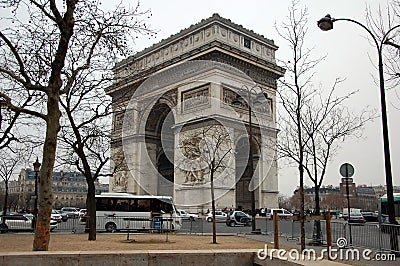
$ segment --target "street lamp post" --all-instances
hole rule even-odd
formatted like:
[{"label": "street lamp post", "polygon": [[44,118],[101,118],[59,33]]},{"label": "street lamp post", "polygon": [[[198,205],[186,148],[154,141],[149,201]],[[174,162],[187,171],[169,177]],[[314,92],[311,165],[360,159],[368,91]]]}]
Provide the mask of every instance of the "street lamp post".
[{"label": "street lamp post", "polygon": [[34,213],[36,218],[37,218],[38,210],[38,173],[40,169],[41,164],[39,163],[38,158],[37,158],[35,162],[33,164],[34,169],[35,173],[35,187],[34,194],[35,192],[34,209]]},{"label": "street lamp post", "polygon": [[[326,31],[333,29],[333,23],[336,21],[348,21],[356,24],[360,26],[368,32],[372,38],[376,47],[378,54],[378,67],[380,90],[380,98],[382,117],[382,125],[384,148],[385,169],[386,177],[389,222],[392,224],[397,224],[395,218],[394,198],[393,193],[393,187],[391,166],[390,151],[388,130],[387,113],[386,106],[385,91],[383,69],[383,59],[382,55],[383,45],[388,41],[388,37],[391,32],[396,29],[400,27],[400,25],[397,25],[391,28],[385,33],[380,41],[376,37],[366,26],[359,22],[354,20],[345,18],[341,18],[337,19],[333,18],[328,14],[317,22],[318,26],[321,30]],[[397,237],[391,235],[391,250],[398,250],[398,244]]]},{"label": "street lamp post", "polygon": [[[246,95],[247,104],[248,110],[249,132],[248,136],[249,146],[249,152],[248,161],[249,173],[250,177],[253,182],[253,186],[250,192],[251,196],[251,204],[252,226],[252,231],[255,232],[256,230],[255,215],[256,217],[255,198],[255,189],[253,176],[254,174],[254,169],[253,162],[254,164],[253,151],[253,135],[252,126],[253,128],[252,119],[252,108],[253,104],[257,103],[261,103],[265,99],[265,95],[260,91],[256,91],[257,85],[250,88],[244,85],[238,92]],[[243,96],[238,95],[237,99],[234,99],[233,104],[243,104],[239,99]],[[256,99],[254,101],[251,97],[255,95]]]}]

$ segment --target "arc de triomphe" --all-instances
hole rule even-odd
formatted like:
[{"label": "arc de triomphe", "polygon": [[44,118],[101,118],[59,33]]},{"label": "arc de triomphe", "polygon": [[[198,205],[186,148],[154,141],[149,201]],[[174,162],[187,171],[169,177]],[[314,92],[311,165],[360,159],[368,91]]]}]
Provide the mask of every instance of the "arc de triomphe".
[{"label": "arc de triomphe", "polygon": [[[275,52],[278,48],[272,41],[215,14],[210,17],[118,63],[115,67],[116,82],[106,91],[113,98],[113,133],[111,147],[113,166],[117,171],[110,180],[110,191],[173,196],[175,204],[195,212],[209,209],[211,205],[211,177],[213,182],[217,208],[251,208],[251,189],[255,191],[256,208],[265,207],[278,207],[278,180],[274,149],[277,135],[275,102],[276,80],[284,74],[284,70],[275,63]],[[249,167],[252,160],[253,170]],[[249,156],[250,150],[254,156]]]}]

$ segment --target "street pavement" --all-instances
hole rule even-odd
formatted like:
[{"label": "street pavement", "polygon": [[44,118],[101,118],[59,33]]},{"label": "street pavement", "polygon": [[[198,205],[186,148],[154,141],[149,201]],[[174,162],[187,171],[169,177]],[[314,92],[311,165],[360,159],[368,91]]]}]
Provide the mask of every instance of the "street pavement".
[{"label": "street pavement", "polygon": [[[377,260],[378,257],[367,261],[362,255],[366,248],[371,248],[372,253],[368,255],[371,259],[375,256],[386,256],[389,254],[384,252],[379,252],[379,250],[389,246],[388,234],[382,234],[376,224],[357,225],[351,227],[351,234],[349,234],[349,228],[343,220],[333,219],[331,224],[333,248],[337,248],[336,243],[338,239],[345,237],[348,244],[352,243],[353,248],[347,249],[340,249],[333,253],[339,257],[346,258],[346,252],[358,252],[360,259],[353,258],[349,255],[349,260],[343,260],[343,263],[348,263],[354,265],[369,265],[374,266],[399,265],[400,258],[396,258],[396,261],[391,261]],[[240,235],[260,241],[260,249],[264,248],[263,243],[273,243],[273,222],[262,217],[256,218],[256,226],[259,234],[252,234],[252,227],[244,226],[239,226],[231,227],[222,222],[217,223],[217,234],[221,235],[225,234]],[[287,221],[279,221],[279,242],[282,247],[299,249],[300,246],[299,241],[300,231],[299,222]],[[207,222],[203,218],[193,221],[185,220],[181,230],[177,233],[188,234],[208,234],[212,233],[212,222]],[[84,225],[78,222],[78,218],[65,223],[61,223],[57,229],[52,232],[54,233],[70,231],[76,233],[84,232]],[[314,221],[307,221],[305,225],[307,244],[313,239]],[[313,246],[307,245],[307,248],[313,248],[319,255],[326,246]],[[325,223],[321,221],[322,227],[322,235],[323,243],[326,243],[325,234]]]},{"label": "street pavement", "polygon": [[[354,247],[353,249],[357,249],[360,255],[360,259],[338,260],[340,262],[353,265],[361,265],[382,266],[386,266],[399,265],[400,261],[400,258],[395,258],[395,261],[390,261],[374,260],[375,252],[378,251],[373,251],[369,256],[372,260],[367,260],[363,258],[362,254],[365,249],[361,248]],[[299,239],[291,239],[280,235],[279,240],[279,247],[287,249],[287,248],[292,249],[300,249],[300,244]],[[274,238],[273,234],[253,234],[249,233],[244,235],[245,237],[260,241],[265,243],[274,244]],[[326,245],[320,246],[313,246],[309,245],[310,241],[309,238],[306,242],[306,249],[313,249],[317,252],[315,253],[320,255],[322,250],[327,248]],[[338,249],[336,245],[332,247],[338,251],[332,253],[340,258],[340,254],[342,254],[342,258],[346,258],[346,249]],[[387,254],[382,256],[386,256],[389,253],[383,253],[381,254]],[[352,258],[352,255],[347,257]]]},{"label": "street pavement", "polygon": [[[391,254],[380,250],[379,246],[384,248],[389,246],[388,234],[382,234],[378,229],[376,224],[355,225],[351,226],[351,240],[346,238],[348,246],[340,250],[335,242],[344,237],[349,238],[349,226],[342,220],[333,219],[331,224],[333,249],[331,254],[338,257],[339,262],[353,265],[380,266],[399,265],[400,258],[396,258]],[[257,240],[263,243],[273,243],[273,225],[271,221],[261,217],[256,220],[257,234],[252,233],[251,227],[238,226],[232,227],[226,226],[225,223],[217,223],[217,234],[233,234],[240,235]],[[300,250],[300,228],[298,222],[288,221],[279,221],[279,242],[281,247]],[[182,228],[181,233],[193,233],[210,234],[212,231],[212,223],[199,220],[197,221],[185,221]],[[322,237],[324,245],[316,246],[310,245],[313,237],[314,221],[307,221],[305,225],[306,237],[306,248],[315,250],[318,257],[322,250],[326,248],[325,222],[322,222]],[[260,244],[260,249],[264,248],[264,244]],[[365,247],[370,247],[371,252]]]}]

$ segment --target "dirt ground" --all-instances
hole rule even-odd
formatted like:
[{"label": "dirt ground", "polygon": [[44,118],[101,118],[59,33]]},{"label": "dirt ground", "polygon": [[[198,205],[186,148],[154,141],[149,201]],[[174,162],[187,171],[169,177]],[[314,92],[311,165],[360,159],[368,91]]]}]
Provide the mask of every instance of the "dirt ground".
[{"label": "dirt ground", "polygon": [[[98,251],[145,250],[193,250],[216,249],[259,249],[264,248],[265,243],[239,236],[217,236],[217,244],[212,244],[212,235],[205,236],[193,235],[169,234],[168,237],[164,234],[130,234],[127,240],[127,233],[115,233],[113,234],[97,234],[97,241],[87,241],[87,234],[55,234],[51,235],[49,247],[49,251]],[[27,234],[0,234],[0,252],[23,252],[32,250],[33,234],[25,233]]]}]

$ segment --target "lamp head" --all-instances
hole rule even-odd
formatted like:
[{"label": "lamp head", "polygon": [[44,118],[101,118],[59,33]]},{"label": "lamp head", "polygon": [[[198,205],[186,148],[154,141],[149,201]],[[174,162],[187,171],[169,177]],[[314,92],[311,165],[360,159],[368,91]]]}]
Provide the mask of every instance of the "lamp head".
[{"label": "lamp head", "polygon": [[34,170],[35,172],[39,172],[41,164],[40,162],[39,164],[38,157],[35,162],[33,164]]},{"label": "lamp head", "polygon": [[235,105],[242,105],[243,103],[243,98],[239,95],[238,95],[233,99],[232,104]]},{"label": "lamp head", "polygon": [[320,19],[317,23],[318,26],[321,30],[326,31],[333,29],[333,22],[335,21],[328,13],[326,16]]}]

